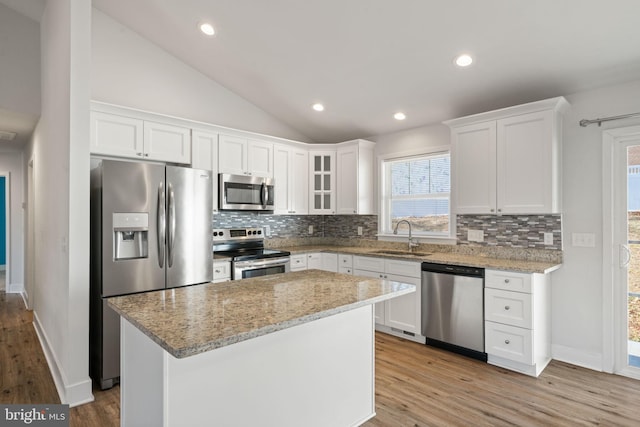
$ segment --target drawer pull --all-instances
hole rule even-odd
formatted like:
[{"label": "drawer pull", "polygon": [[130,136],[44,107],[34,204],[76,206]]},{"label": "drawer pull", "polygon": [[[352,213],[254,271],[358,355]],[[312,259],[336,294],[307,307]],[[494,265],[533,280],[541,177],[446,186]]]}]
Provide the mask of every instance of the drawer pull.
[{"label": "drawer pull", "polygon": [[506,306],[503,308],[507,311],[510,310],[510,306],[506,305],[508,306]]},{"label": "drawer pull", "polygon": [[509,279],[505,279],[504,281],[505,283],[509,283]]},{"label": "drawer pull", "polygon": [[510,344],[510,339],[509,341],[508,339],[504,341],[506,343],[504,344],[508,344],[506,345]]},{"label": "drawer pull", "polygon": [[216,273],[220,273],[221,271],[218,269],[215,270]]}]

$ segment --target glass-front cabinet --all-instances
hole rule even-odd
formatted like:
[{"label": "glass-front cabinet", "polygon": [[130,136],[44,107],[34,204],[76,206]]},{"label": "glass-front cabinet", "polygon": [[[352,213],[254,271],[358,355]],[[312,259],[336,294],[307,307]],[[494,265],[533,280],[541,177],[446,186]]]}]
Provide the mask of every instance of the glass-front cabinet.
[{"label": "glass-front cabinet", "polygon": [[311,214],[335,214],[335,199],[336,195],[335,188],[336,151],[311,151],[309,156],[310,162],[310,171],[311,175],[309,197],[309,210]]}]

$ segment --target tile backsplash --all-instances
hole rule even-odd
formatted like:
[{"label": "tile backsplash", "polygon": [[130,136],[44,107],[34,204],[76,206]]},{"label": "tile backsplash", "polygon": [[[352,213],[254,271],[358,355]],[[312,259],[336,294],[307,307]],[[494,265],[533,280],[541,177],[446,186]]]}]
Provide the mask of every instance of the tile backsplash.
[{"label": "tile backsplash", "polygon": [[[529,248],[562,251],[562,219],[560,214],[549,214],[547,215],[457,215],[456,221],[457,227],[456,231],[457,245],[484,246],[498,246],[518,248]],[[469,230],[474,231],[481,230],[484,235],[484,242],[469,241],[468,234]],[[544,233],[552,233],[552,244],[544,245]]]},{"label": "tile backsplash", "polygon": [[[267,237],[285,239],[315,237],[321,237],[375,240],[378,226],[377,215],[278,215],[250,212],[243,212],[227,211],[213,214],[213,228],[251,227],[264,227]],[[358,227],[362,227],[362,235],[358,235]],[[309,226],[313,226],[313,233],[309,233]]]},{"label": "tile backsplash", "polygon": [[[213,214],[213,228],[254,227],[264,227],[268,238],[277,239],[295,239],[318,238],[347,239],[354,243],[358,241],[377,240],[378,222],[378,215],[279,215],[251,212],[224,211]],[[560,214],[547,215],[456,215],[457,237],[457,245],[463,247],[495,247],[562,251],[562,219]],[[484,238],[482,242],[468,241],[468,230],[482,230]],[[544,233],[552,233],[552,245],[544,245]],[[362,227],[362,235],[358,234],[358,227]],[[309,233],[309,226],[313,226],[313,233]]]}]

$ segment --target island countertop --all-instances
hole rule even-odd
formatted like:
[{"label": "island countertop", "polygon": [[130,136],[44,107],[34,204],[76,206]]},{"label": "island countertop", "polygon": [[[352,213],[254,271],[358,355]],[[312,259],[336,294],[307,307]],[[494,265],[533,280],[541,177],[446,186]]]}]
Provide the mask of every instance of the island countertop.
[{"label": "island countertop", "polygon": [[211,283],[123,296],[107,299],[109,306],[176,358],[183,358],[267,334],[416,291],[414,285],[316,270],[307,270],[215,284]]}]

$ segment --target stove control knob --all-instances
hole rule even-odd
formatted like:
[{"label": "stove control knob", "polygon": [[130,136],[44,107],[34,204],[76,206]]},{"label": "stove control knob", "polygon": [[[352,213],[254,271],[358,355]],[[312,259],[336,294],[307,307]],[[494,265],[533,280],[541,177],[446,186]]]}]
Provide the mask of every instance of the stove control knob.
[{"label": "stove control knob", "polygon": [[213,234],[214,237],[217,237],[218,236],[218,232],[214,231]]},{"label": "stove control knob", "polygon": [[257,232],[259,235],[262,234],[262,230],[258,230]]}]

